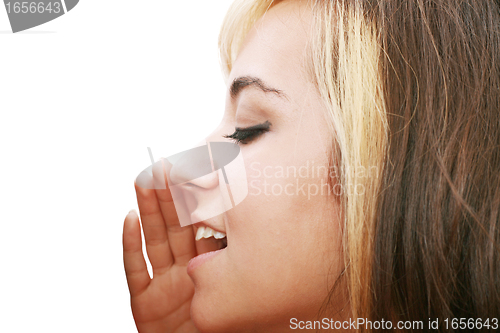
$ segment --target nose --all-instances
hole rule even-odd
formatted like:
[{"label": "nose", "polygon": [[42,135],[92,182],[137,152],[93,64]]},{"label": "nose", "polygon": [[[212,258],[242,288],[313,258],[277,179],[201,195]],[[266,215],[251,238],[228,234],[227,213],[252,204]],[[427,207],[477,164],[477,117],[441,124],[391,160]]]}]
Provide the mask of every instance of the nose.
[{"label": "nose", "polygon": [[225,179],[221,180],[228,183],[227,177],[224,168],[224,166],[234,159],[239,152],[239,148],[233,144],[229,144],[229,140],[223,139],[225,134],[230,131],[229,126],[226,121],[222,121],[216,129],[202,141],[198,142],[197,147],[188,150],[170,157],[168,159],[172,165],[170,172],[169,185],[176,185],[184,184],[184,187],[199,187],[199,189],[212,189],[219,186],[219,169],[222,169],[222,175]]},{"label": "nose", "polygon": [[193,186],[205,189],[209,189],[217,187],[219,183],[218,173],[215,171],[208,144],[203,145],[169,157],[168,160],[172,165],[170,172],[170,185],[178,185]]}]

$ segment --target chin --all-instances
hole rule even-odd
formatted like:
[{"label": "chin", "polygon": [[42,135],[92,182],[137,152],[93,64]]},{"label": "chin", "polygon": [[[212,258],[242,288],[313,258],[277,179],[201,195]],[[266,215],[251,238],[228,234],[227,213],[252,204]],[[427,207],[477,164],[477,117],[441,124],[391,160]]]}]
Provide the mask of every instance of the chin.
[{"label": "chin", "polygon": [[191,318],[198,330],[202,333],[248,333],[252,332],[259,333],[270,333],[287,332],[290,330],[289,323],[289,319],[293,317],[294,311],[285,313],[275,313],[267,306],[258,306],[251,308],[252,304],[237,304],[226,302],[222,299],[214,299],[208,294],[203,294],[198,291],[193,296],[191,307]]},{"label": "chin", "polygon": [[224,333],[241,332],[238,328],[239,324],[231,319],[231,315],[225,311],[225,307],[212,299],[209,299],[209,295],[200,295],[199,291],[194,294],[191,305],[191,318],[197,329],[203,333]]}]

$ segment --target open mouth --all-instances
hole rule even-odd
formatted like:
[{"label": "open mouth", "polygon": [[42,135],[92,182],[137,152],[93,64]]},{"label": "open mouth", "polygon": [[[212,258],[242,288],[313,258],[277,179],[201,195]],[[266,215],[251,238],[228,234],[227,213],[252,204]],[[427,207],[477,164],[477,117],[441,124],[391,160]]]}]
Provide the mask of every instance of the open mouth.
[{"label": "open mouth", "polygon": [[196,236],[196,241],[197,241],[203,238],[207,239],[212,238],[217,243],[219,250],[227,247],[227,238],[225,233],[224,232],[216,231],[211,228],[207,226],[200,226],[197,231]]}]

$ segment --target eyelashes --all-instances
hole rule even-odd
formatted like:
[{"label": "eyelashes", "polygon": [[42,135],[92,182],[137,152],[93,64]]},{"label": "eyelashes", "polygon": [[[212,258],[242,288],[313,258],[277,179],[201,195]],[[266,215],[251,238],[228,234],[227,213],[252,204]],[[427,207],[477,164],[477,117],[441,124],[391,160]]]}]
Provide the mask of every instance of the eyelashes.
[{"label": "eyelashes", "polygon": [[244,128],[240,128],[236,127],[235,132],[229,135],[224,135],[225,138],[233,139],[236,143],[241,144],[246,144],[250,142],[258,137],[262,134],[269,131],[271,124],[268,120],[264,123]]}]

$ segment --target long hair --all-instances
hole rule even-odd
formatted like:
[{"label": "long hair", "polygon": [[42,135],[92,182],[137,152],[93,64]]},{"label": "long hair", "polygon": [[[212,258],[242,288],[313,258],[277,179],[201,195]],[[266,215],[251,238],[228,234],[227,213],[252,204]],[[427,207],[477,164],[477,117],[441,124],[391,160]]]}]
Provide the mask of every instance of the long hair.
[{"label": "long hair", "polygon": [[[500,0],[312,0],[314,35],[310,52],[310,69],[322,97],[328,106],[329,122],[334,139],[332,143],[332,163],[342,171],[336,182],[347,188],[362,188],[363,191],[344,191],[340,197],[343,213],[343,243],[346,266],[342,279],[346,279],[352,316],[372,321],[389,320],[395,324],[400,321],[423,321],[423,326],[406,327],[404,331],[429,330],[429,319],[440,319],[440,331],[452,331],[451,319],[456,318],[489,319],[500,316]],[[224,21],[219,41],[222,69],[227,78],[244,38],[255,22],[279,0],[238,0],[233,4]],[[363,326],[359,331],[371,331],[371,327]],[[366,170],[377,170],[366,178]]]}]

